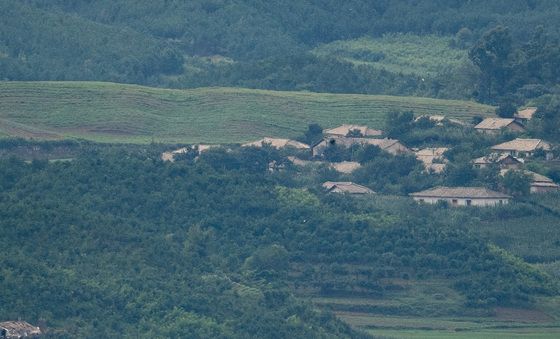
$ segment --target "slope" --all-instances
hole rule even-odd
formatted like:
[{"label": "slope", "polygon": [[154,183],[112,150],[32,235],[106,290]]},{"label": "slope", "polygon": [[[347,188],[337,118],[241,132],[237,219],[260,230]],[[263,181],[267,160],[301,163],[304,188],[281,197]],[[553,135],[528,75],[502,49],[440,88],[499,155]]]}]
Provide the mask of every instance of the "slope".
[{"label": "slope", "polygon": [[126,143],[169,142],[199,142],[218,143],[241,142],[264,136],[294,137],[304,132],[310,122],[316,122],[325,127],[330,127],[343,123],[363,123],[375,128],[382,128],[385,115],[390,111],[401,110],[412,110],[418,114],[442,114],[468,121],[474,115],[490,115],[493,111],[492,107],[469,102],[410,97],[310,93],[306,92],[283,92],[230,88],[203,88],[187,90],[174,90],[108,83],[76,82],[1,82],[0,87],[0,135],[42,139],[79,138],[97,141]]}]

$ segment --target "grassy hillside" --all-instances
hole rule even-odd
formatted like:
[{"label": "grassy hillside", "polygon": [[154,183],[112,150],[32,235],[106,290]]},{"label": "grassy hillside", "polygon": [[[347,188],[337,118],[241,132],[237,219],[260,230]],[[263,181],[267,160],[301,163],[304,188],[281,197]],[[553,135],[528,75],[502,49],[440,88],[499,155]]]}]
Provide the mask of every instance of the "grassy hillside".
[{"label": "grassy hillside", "polygon": [[442,37],[433,35],[395,34],[389,34],[379,38],[364,37],[353,40],[342,40],[323,45],[315,49],[314,53],[320,56],[333,56],[352,63],[369,65],[396,73],[412,74],[422,76],[433,76],[447,69],[454,69],[459,67],[467,61],[467,51],[450,47],[452,37]]},{"label": "grassy hillside", "polygon": [[108,83],[76,82],[0,82],[0,135],[42,139],[77,138],[106,142],[145,143],[153,140],[159,142],[207,142],[214,143],[241,142],[265,136],[294,137],[304,132],[310,122],[316,122],[327,128],[343,123],[364,123],[376,128],[382,128],[386,113],[395,110],[413,110],[418,114],[442,114],[468,121],[473,115],[492,115],[493,107],[464,101],[456,101],[411,97],[283,92],[229,88],[205,88],[186,90],[174,90]]}]

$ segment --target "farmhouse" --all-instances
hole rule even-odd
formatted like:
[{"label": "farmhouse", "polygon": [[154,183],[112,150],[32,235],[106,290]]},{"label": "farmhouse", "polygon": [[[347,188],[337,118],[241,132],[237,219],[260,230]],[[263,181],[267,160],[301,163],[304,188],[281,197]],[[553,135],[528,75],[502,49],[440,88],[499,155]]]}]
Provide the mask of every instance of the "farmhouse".
[{"label": "farmhouse", "polygon": [[414,119],[414,122],[418,122],[422,120],[422,119],[426,119],[433,123],[437,126],[443,126],[445,122],[451,123],[452,124],[459,125],[463,126],[466,125],[464,122],[457,119],[449,118],[443,115],[429,115],[426,114],[418,116]]},{"label": "farmhouse", "polygon": [[534,107],[527,107],[526,109],[520,110],[514,114],[514,119],[519,122],[522,123],[526,122],[532,119],[538,108]]},{"label": "farmhouse", "polygon": [[38,338],[42,335],[40,328],[32,325],[24,321],[7,321],[0,323],[0,339],[9,339],[32,338]]},{"label": "farmhouse", "polygon": [[524,163],[523,159],[519,159],[509,154],[492,153],[490,154],[473,160],[474,166],[475,167],[480,169],[489,167],[494,165],[498,166],[502,169],[516,169],[520,167]]},{"label": "farmhouse", "polygon": [[447,161],[443,155],[448,149],[444,147],[438,147],[436,148],[425,148],[414,152],[417,159],[423,163],[426,171],[430,172],[439,173],[443,172],[446,166],[445,162]]},{"label": "farmhouse", "polygon": [[[531,177],[530,193],[542,193],[555,192],[560,190],[560,185],[556,184],[553,180],[543,175],[527,170],[523,170],[522,172],[530,177]],[[503,176],[509,171],[509,169],[505,169],[500,171],[500,175]]]},{"label": "farmhouse", "polygon": [[521,132],[525,131],[524,126],[512,118],[486,118],[474,127],[478,131],[483,133],[494,134],[498,134],[504,129],[514,132]]},{"label": "farmhouse", "polygon": [[335,128],[324,130],[323,133],[326,136],[337,136],[344,137],[348,136],[373,137],[377,137],[382,135],[383,131],[379,130],[371,129],[367,126],[363,125],[358,125],[344,124]]},{"label": "farmhouse", "polygon": [[162,153],[161,158],[163,161],[167,161],[174,162],[176,157],[182,154],[186,154],[190,152],[195,152],[197,156],[211,148],[219,147],[221,145],[210,145],[200,144],[198,145],[194,145],[177,149],[178,150],[164,152]]},{"label": "farmhouse", "polygon": [[383,139],[359,138],[339,137],[329,137],[324,139],[312,146],[312,156],[321,156],[327,148],[335,145],[347,148],[351,147],[353,145],[363,145],[361,146],[372,145],[377,146],[383,150],[394,155],[397,155],[403,153],[408,153],[411,151],[403,145],[398,140],[385,138]]},{"label": "farmhouse", "polygon": [[322,184],[322,186],[326,189],[328,193],[332,193],[347,194],[358,195],[372,194],[376,193],[367,187],[350,182],[331,182],[329,181]]},{"label": "farmhouse", "polygon": [[243,147],[262,147],[266,145],[270,145],[272,147],[279,149],[291,147],[298,149],[309,149],[310,147],[303,143],[294,140],[277,138],[273,138],[265,137],[265,138],[252,142],[242,144]]},{"label": "farmhouse", "polygon": [[548,143],[540,139],[528,139],[516,138],[514,140],[493,146],[492,150],[504,153],[510,154],[518,158],[524,158],[533,156],[537,150],[542,150],[545,154],[547,160],[551,160],[553,155],[551,151],[552,149],[551,144]]},{"label": "farmhouse", "polygon": [[437,187],[427,190],[410,194],[415,201],[431,204],[435,204],[439,202],[447,202],[451,206],[493,206],[507,204],[511,198],[511,196],[498,192],[493,191],[482,187]]},{"label": "farmhouse", "polygon": [[325,165],[335,170],[340,173],[349,174],[355,170],[361,167],[360,163],[356,162],[347,161],[339,162],[332,162],[334,163],[323,161],[314,161],[304,160],[297,158],[293,156],[288,156],[288,160],[297,166],[302,166],[302,167],[310,165]]}]

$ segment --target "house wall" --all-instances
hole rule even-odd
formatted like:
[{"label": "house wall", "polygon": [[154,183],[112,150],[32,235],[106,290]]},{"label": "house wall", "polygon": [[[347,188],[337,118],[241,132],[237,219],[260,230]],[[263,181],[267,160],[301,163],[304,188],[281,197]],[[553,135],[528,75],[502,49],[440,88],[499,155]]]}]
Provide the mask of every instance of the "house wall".
[{"label": "house wall", "polygon": [[510,201],[505,198],[501,199],[489,198],[473,198],[469,199],[463,198],[448,198],[426,197],[413,197],[414,201],[430,204],[436,204],[440,201],[445,201],[451,206],[480,206],[480,207],[501,205],[506,204]]},{"label": "house wall", "polygon": [[531,194],[536,193],[543,193],[556,192],[560,189],[557,187],[547,186],[531,185],[530,190],[530,192]]}]

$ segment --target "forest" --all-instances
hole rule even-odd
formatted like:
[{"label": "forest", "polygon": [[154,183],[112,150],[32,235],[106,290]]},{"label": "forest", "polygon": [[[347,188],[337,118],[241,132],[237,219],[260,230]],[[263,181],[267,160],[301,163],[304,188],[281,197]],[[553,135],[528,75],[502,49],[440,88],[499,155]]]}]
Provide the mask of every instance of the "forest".
[{"label": "forest", "polygon": [[[317,92],[389,94],[471,99],[497,104],[513,95],[516,102],[554,93],[558,78],[559,47],[557,38],[560,30],[556,15],[560,5],[554,0],[392,1],[345,1],[342,9],[337,1],[284,1],[276,3],[249,0],[179,1],[33,1],[2,0],[0,4],[0,80],[98,80],[181,88],[208,86],[228,86],[286,90],[307,90]],[[408,75],[381,68],[354,64],[334,56],[317,55],[313,49],[323,44],[366,37],[379,37],[393,33],[417,34],[419,39],[429,34],[454,38],[449,48],[463,50],[471,57],[458,69],[442,69],[437,74],[429,76]]]}]

